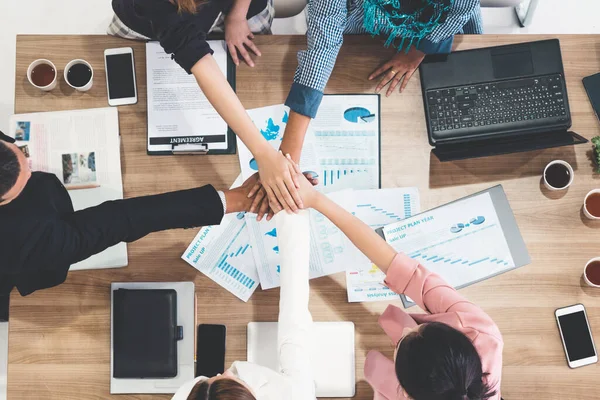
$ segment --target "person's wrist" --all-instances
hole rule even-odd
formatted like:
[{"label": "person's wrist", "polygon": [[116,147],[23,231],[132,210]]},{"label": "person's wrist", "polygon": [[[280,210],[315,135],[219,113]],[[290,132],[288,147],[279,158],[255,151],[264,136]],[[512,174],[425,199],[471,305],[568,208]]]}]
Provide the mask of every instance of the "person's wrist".
[{"label": "person's wrist", "polygon": [[325,196],[321,193],[316,190],[313,189],[314,193],[312,197],[309,201],[307,206],[308,208],[312,208],[320,212],[323,208]]},{"label": "person's wrist", "polygon": [[224,191],[225,196],[226,200],[226,206],[227,208],[226,213],[232,213],[237,212],[248,211],[252,203],[252,199],[247,197],[245,191],[234,189]]},{"label": "person's wrist", "polygon": [[225,17],[225,22],[246,22],[246,12],[244,12],[244,10],[239,7],[233,7],[230,11]]}]

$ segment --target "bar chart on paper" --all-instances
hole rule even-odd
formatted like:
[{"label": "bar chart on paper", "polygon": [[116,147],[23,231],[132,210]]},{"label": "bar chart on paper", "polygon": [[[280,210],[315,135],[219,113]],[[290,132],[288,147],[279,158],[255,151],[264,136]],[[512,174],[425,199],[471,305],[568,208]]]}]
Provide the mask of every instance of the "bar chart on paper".
[{"label": "bar chart on paper", "polygon": [[199,232],[182,257],[185,261],[242,300],[247,301],[258,286],[259,279],[252,252],[252,246],[249,240],[244,213],[226,215],[220,225],[204,228]]},{"label": "bar chart on paper", "polygon": [[[419,195],[417,188],[395,188],[391,189],[352,191],[345,195],[346,199],[352,199],[351,211],[354,215],[373,229],[377,229],[409,217],[420,212]],[[354,258],[352,263],[346,269],[346,275],[348,302],[384,301],[399,299],[398,295],[392,291],[383,283],[385,276],[371,261],[359,252]]]},{"label": "bar chart on paper", "polygon": [[217,268],[221,270],[223,275],[222,277],[225,279],[232,279],[236,281],[241,285],[246,288],[251,289],[256,285],[256,281],[249,277],[234,266],[230,262],[236,262],[232,261],[241,254],[243,255],[251,245],[247,244],[245,246],[241,247],[235,252],[228,254],[224,254],[217,265]]}]

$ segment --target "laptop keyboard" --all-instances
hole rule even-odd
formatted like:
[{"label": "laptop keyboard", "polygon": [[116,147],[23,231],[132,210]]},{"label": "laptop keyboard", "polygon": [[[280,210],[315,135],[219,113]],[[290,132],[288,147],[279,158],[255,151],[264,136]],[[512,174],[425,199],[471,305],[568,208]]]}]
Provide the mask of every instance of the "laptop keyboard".
[{"label": "laptop keyboard", "polygon": [[[517,128],[521,126],[531,126],[533,121],[535,125],[558,124],[568,121],[567,108],[567,98],[563,89],[563,79],[560,74],[542,77],[519,79],[515,80],[436,90],[430,90],[426,93],[428,105],[430,127],[434,133],[475,128],[479,131],[498,130],[505,128]],[[498,125],[510,125],[501,127]]]}]

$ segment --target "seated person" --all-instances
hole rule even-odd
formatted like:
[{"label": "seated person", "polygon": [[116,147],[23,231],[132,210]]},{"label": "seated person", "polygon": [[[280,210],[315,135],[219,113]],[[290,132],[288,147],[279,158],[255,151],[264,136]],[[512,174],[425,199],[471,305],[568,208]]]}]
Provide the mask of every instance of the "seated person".
[{"label": "seated person", "polygon": [[[307,13],[307,49],[298,52],[298,66],[295,73],[293,83],[285,103],[291,110],[284,135],[305,135],[311,118],[315,118],[323,96],[323,92],[335,65],[338,54],[343,42],[343,36],[349,34],[361,34],[380,35],[385,41],[385,46],[394,46],[397,50],[391,58],[383,63],[368,76],[369,80],[381,78],[376,88],[377,94],[389,83],[386,95],[390,96],[402,80],[399,91],[402,92],[410,79],[423,60],[426,54],[447,53],[451,51],[454,35],[461,33],[471,34],[482,33],[480,0],[308,0]],[[290,153],[294,149],[282,149]],[[292,153],[294,160],[298,160]]]},{"label": "seated person", "polygon": [[310,236],[308,211],[300,211],[298,215],[281,212],[275,215],[281,261],[281,280],[278,334],[278,347],[280,370],[276,371],[250,363],[237,361],[224,374],[213,377],[199,377],[181,387],[172,400],[279,400],[283,399],[296,400],[315,400],[315,387],[309,353],[309,333],[312,326],[312,318],[308,308],[309,298],[309,262]]},{"label": "seated person", "polygon": [[10,138],[0,133],[0,296],[7,296],[15,286],[23,297],[37,290],[56,286],[65,281],[70,266],[121,242],[133,242],[153,232],[169,229],[194,227],[219,224],[224,214],[248,210],[252,201],[247,194],[257,182],[257,175],[247,181],[240,188],[218,192],[210,185],[194,189],[108,202],[75,212],[68,192],[55,175],[41,172],[31,172],[26,157]]},{"label": "seated person", "polygon": [[316,191],[308,181],[299,174],[300,182],[300,193],[306,206],[316,209],[334,223],[353,243],[364,254],[386,274],[385,284],[396,293],[407,295],[424,310],[427,314],[408,314],[391,304],[378,321],[395,346],[394,359],[390,360],[377,351],[371,351],[367,356],[364,372],[367,380],[375,391],[375,400],[411,399],[416,400],[467,400],[500,399],[503,339],[497,326],[484,311],[464,298],[441,278],[404,254],[399,254],[371,228],[328,198]]}]

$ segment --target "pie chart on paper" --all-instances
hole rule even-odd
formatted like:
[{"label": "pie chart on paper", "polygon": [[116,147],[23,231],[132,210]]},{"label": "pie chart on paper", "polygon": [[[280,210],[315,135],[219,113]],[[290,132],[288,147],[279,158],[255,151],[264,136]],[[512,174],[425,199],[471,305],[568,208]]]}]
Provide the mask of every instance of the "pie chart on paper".
[{"label": "pie chart on paper", "polygon": [[354,107],[344,110],[344,117],[348,122],[355,123],[369,123],[375,121],[375,115],[369,110],[363,107]]}]

